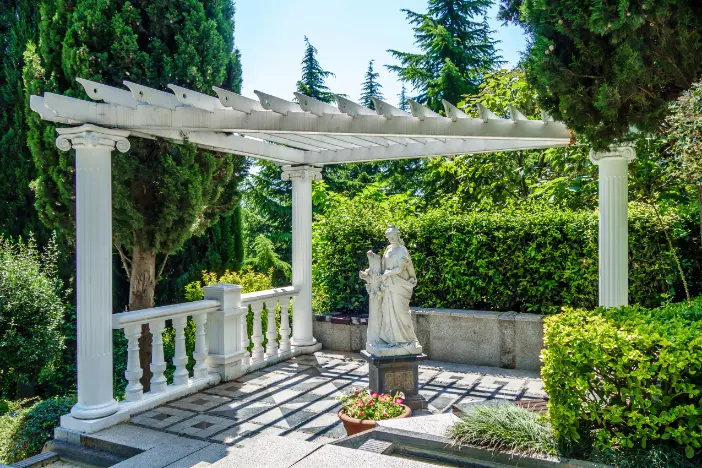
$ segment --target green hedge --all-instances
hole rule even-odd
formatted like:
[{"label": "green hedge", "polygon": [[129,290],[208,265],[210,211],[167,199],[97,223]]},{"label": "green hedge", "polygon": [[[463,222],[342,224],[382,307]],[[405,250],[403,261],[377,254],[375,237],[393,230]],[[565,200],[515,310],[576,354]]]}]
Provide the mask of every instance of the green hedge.
[{"label": "green hedge", "polygon": [[69,412],[75,401],[74,396],[56,397],[38,402],[28,407],[21,407],[22,402],[14,402],[8,412],[0,417],[0,463],[11,464],[39,453],[45,443],[53,437],[54,428],[58,426],[60,416]]},{"label": "green hedge", "polygon": [[637,306],[589,311],[567,308],[563,313],[546,318],[542,374],[545,390],[549,396],[549,417],[559,439],[605,449],[612,447],[647,448],[661,443],[681,447],[691,458],[702,444],[702,297],[691,301],[649,309]]},{"label": "green hedge", "polygon": [[[548,313],[556,312],[561,306],[593,308],[597,305],[598,270],[598,222],[596,213],[588,211],[568,211],[537,207],[497,213],[452,213],[447,210],[416,212],[406,205],[359,198],[330,207],[315,222],[313,234],[313,261],[314,307],[316,313],[362,313],[367,311],[367,296],[363,283],[358,277],[358,270],[367,267],[366,250],[382,252],[386,245],[384,230],[390,222],[401,230],[419,277],[412,301],[415,306]],[[652,307],[684,296],[684,290],[660,225],[650,208],[631,204],[629,217],[630,273],[630,302]],[[698,231],[696,214],[689,210],[683,214],[663,216],[663,222],[669,228],[689,279],[699,277],[699,251],[692,238]],[[693,291],[697,291],[697,284],[690,281]]]}]

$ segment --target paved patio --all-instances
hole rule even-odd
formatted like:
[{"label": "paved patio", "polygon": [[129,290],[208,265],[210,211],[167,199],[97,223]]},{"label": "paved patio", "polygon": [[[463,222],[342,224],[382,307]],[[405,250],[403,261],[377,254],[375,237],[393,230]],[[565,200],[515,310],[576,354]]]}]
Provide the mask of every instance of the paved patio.
[{"label": "paved patio", "polygon": [[[355,387],[368,386],[368,367],[358,354],[331,354],[320,352],[313,355],[298,357],[176,401],[133,417],[129,424],[203,441],[228,445],[245,444],[258,437],[274,435],[323,444],[345,436],[345,431],[336,414],[340,408],[335,398]],[[429,410],[415,413],[422,414],[450,412],[453,405],[457,403],[494,399],[523,400],[543,398],[542,385],[537,373],[428,361],[420,369],[421,394],[429,401]]]}]

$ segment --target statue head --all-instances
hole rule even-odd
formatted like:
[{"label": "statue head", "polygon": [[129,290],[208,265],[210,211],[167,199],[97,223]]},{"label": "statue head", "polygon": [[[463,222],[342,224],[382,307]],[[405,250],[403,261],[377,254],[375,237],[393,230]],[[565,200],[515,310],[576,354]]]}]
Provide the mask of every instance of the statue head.
[{"label": "statue head", "polygon": [[401,238],[401,234],[399,230],[395,226],[391,225],[385,231],[386,237],[390,243],[396,243],[401,245],[405,245]]}]

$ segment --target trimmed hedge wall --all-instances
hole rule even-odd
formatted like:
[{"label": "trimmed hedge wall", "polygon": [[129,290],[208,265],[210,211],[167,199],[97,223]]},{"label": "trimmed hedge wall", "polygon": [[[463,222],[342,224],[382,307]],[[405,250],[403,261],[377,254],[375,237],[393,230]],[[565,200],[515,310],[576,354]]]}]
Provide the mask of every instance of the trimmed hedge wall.
[{"label": "trimmed hedge wall", "polygon": [[566,441],[603,450],[615,447],[646,449],[659,444],[681,447],[691,459],[702,446],[702,418],[700,414],[700,399],[702,395],[702,298],[652,309],[636,306],[588,311],[568,308],[562,313],[546,318],[542,374],[545,390],[549,396],[549,418],[559,438]]},{"label": "trimmed hedge wall", "polygon": [[[415,306],[545,313],[551,313],[566,305],[579,308],[594,308],[597,304],[598,272],[598,221],[596,212],[558,210],[551,208],[537,208],[495,213],[452,213],[445,210],[416,213],[405,205],[358,198],[329,207],[315,222],[313,233],[313,263],[314,307],[316,313],[365,313],[367,309],[367,293],[357,271],[367,267],[366,251],[382,252],[386,245],[384,230],[390,222],[400,229],[412,257],[419,278],[412,301]],[[630,203],[629,231],[630,259],[630,302],[652,307],[684,296],[683,287],[660,225],[650,208]],[[693,292],[698,290],[697,284],[690,282],[690,278],[699,278],[699,251],[691,236],[699,230],[696,215],[690,209],[688,213],[664,216],[663,221],[670,230]]]}]

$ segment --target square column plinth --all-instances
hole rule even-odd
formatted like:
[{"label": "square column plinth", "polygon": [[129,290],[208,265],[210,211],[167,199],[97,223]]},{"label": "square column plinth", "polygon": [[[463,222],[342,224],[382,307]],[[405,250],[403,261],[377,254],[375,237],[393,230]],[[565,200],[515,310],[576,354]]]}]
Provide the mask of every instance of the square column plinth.
[{"label": "square column plinth", "polygon": [[403,392],[405,396],[405,404],[414,410],[428,408],[428,403],[419,393],[418,368],[421,362],[427,359],[426,354],[383,357],[375,356],[364,350],[360,352],[369,365],[369,391],[383,394],[387,393],[393,395],[397,392]]}]

